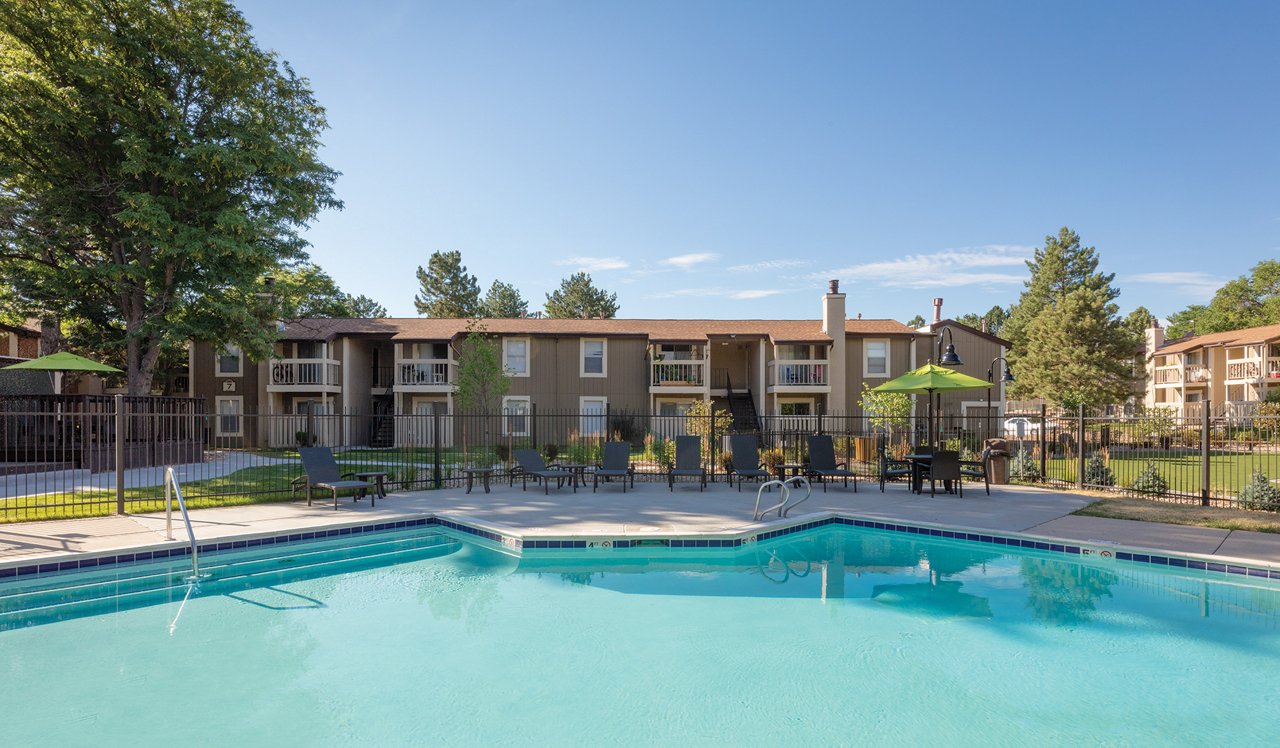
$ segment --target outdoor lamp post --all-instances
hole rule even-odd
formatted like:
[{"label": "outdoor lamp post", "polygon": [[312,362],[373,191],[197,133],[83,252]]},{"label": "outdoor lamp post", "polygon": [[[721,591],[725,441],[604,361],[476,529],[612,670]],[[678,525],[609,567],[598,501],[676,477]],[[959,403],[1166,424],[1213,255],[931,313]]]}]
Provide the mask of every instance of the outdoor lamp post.
[{"label": "outdoor lamp post", "polygon": [[[956,353],[951,328],[946,327],[939,332],[937,338],[937,347],[938,361],[939,365],[949,367],[954,367],[962,365],[962,361]],[[944,353],[943,348],[944,334],[948,342]]]},{"label": "outdoor lamp post", "polygon": [[[1001,355],[992,360],[987,376],[987,381],[993,384],[995,383],[995,372],[997,363],[1003,362],[1003,373],[1000,380],[1001,383],[1013,383],[1015,379],[1010,366],[1006,358]],[[992,415],[992,388],[988,387],[987,404],[988,438],[991,438],[990,430],[990,426]]]}]

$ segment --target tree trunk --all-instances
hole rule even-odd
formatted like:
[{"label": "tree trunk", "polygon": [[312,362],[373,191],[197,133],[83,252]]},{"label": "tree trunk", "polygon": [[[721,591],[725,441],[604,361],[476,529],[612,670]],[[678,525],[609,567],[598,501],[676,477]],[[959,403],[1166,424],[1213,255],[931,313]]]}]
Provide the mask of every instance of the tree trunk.
[{"label": "tree trunk", "polygon": [[40,324],[41,328],[40,339],[40,355],[48,355],[61,350],[63,341],[60,329],[60,324],[57,316],[41,317]]}]

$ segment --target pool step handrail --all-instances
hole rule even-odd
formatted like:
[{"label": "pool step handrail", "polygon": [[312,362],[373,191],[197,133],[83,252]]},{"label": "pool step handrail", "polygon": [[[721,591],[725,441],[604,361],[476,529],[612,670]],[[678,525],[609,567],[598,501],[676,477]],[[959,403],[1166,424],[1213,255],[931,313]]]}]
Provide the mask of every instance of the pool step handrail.
[{"label": "pool step handrail", "polygon": [[792,503],[783,502],[784,504],[779,510],[779,516],[784,518],[788,516],[791,509],[810,498],[812,494],[811,482],[804,476],[797,475],[787,479],[784,483],[788,485],[792,484],[801,485],[805,488],[806,492],[805,496]]},{"label": "pool step handrail", "polygon": [[[788,503],[790,495],[790,490],[785,482],[780,480],[775,479],[761,484],[758,489],[755,507],[753,514],[753,521],[758,522],[762,520],[765,515],[775,510],[779,511],[779,516],[782,517],[781,510]],[[760,506],[761,499],[763,492],[774,486],[778,486],[781,492],[782,498],[781,502],[777,504],[766,508],[762,510]]]},{"label": "pool step handrail", "polygon": [[198,555],[198,547],[186,505],[173,467],[167,465],[165,475],[166,533],[166,540],[174,540],[172,529],[172,518],[173,498],[176,494],[178,503],[187,531],[190,545],[192,564],[192,579],[200,579]]}]

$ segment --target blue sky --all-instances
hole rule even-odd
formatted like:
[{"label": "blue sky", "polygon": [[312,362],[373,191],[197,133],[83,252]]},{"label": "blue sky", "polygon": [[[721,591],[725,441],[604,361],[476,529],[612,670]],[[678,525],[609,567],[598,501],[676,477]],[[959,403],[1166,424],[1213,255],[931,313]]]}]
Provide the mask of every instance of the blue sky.
[{"label": "blue sky", "polygon": [[563,276],[583,268],[618,297],[626,317],[815,317],[826,278],[841,278],[851,314],[903,319],[930,312],[930,298],[943,295],[950,316],[1016,300],[1031,249],[1066,224],[1099,249],[1105,270],[1116,273],[1124,310],[1143,304],[1162,316],[1210,297],[1217,285],[1280,253],[1280,100],[1278,96],[1280,3],[1065,3],[493,2],[320,2],[316,0],[240,0],[261,46],[276,50],[310,80],[330,119],[323,159],[344,174],[335,186],[346,210],[322,214],[309,232],[313,256],[346,290],[378,298],[394,316],[414,316],[415,270],[435,250],[457,250],[485,288],[495,277],[515,284],[537,309]]}]

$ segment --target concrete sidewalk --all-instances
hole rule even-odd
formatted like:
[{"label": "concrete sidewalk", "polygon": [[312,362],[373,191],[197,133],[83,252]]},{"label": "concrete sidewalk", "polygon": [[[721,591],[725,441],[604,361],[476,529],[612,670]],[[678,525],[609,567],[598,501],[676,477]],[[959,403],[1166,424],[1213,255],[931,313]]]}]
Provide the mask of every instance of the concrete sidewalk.
[{"label": "concrete sidewalk", "polygon": [[[468,495],[460,488],[390,495],[371,508],[367,500],[344,499],[336,512],[330,503],[285,502],[192,511],[194,532],[201,542],[288,530],[297,531],[433,515],[481,522],[522,537],[633,537],[735,533],[751,527],[757,492],[749,486],[739,492],[719,482],[701,493],[694,484],[680,485],[671,493],[664,484],[645,482],[624,494],[618,484],[604,486],[594,495],[589,488],[543,491],[497,486],[487,495],[480,488]],[[1036,535],[1051,539],[1119,545],[1176,553],[1206,554],[1264,563],[1280,563],[1280,535],[1079,516],[1070,514],[1093,499],[1064,491],[1009,486],[993,487],[989,497],[978,487],[970,487],[964,496],[915,496],[902,485],[891,485],[885,493],[865,481],[858,492],[834,486],[824,493],[819,486],[810,499],[790,513],[790,520],[828,511],[869,519]],[[164,515],[152,514],[0,525],[0,565],[69,554],[118,550],[165,544]],[[174,518],[175,545],[186,538],[179,516]],[[778,493],[764,494],[762,504],[777,503]]]}]

